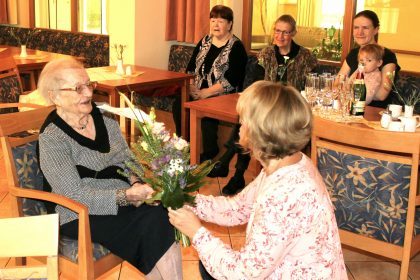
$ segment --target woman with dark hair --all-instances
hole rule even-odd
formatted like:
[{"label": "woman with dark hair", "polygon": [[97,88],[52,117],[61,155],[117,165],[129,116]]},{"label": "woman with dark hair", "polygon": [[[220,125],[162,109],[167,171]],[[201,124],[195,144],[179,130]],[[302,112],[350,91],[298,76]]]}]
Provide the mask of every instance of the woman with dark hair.
[{"label": "woman with dark hair", "polygon": [[[260,51],[258,55],[259,65],[262,69],[264,80],[279,82],[293,86],[299,91],[304,89],[305,75],[314,70],[318,63],[316,57],[306,48],[295,43],[293,39],[297,33],[296,20],[290,15],[286,14],[281,16],[275,21],[273,29],[273,44]],[[226,195],[232,195],[240,191],[244,188],[245,184],[244,174],[249,164],[250,159],[249,155],[242,153],[235,143],[238,139],[239,126],[235,127],[231,137],[227,144],[227,150],[222,156],[219,163],[215,167],[209,175],[209,177],[227,177],[229,170],[229,163],[236,152],[238,158],[235,167],[235,174],[229,181],[226,186],[222,189],[222,193]]]},{"label": "woman with dark hair", "polygon": [[[380,24],[379,19],[376,13],[370,10],[364,10],[356,14],[353,21],[353,36],[355,42],[359,47],[352,49],[347,56],[338,74],[346,76],[350,76],[358,69],[358,55],[360,47],[362,47],[369,44],[378,44],[378,35]],[[382,80],[381,84],[373,95],[373,101],[368,105],[372,106],[385,108],[388,104],[392,103],[394,96],[387,73],[392,73],[394,70],[396,78],[400,67],[398,64],[396,56],[392,51],[387,48],[384,48],[384,53],[382,66],[380,68],[382,75]]]},{"label": "woman with dark hair", "polygon": [[[189,74],[194,74],[194,78],[193,82],[190,86],[190,96],[195,100],[208,98],[241,91],[245,73],[245,68],[247,60],[247,53],[241,41],[236,36],[232,34],[233,20],[233,11],[228,7],[221,5],[215,5],[210,12],[210,33],[200,40],[194,50],[186,70]],[[217,142],[218,125],[220,121],[210,118],[202,118],[202,132],[203,152],[200,157],[201,161],[212,159],[218,154],[219,150]],[[180,101],[179,99],[174,102],[173,109],[174,120],[177,128],[177,134],[180,135]]]},{"label": "woman with dark hair", "polygon": [[[310,106],[297,90],[290,86],[259,80],[246,89],[240,96],[236,107],[242,125],[240,131],[240,144],[254,156],[263,166],[261,173],[242,192],[232,197],[197,195],[194,207],[185,206],[176,210],[169,209],[170,222],[181,231],[190,237],[206,270],[216,279],[315,279],[338,280],[347,278],[336,220],[327,189],[322,178],[310,159],[300,151],[306,146],[310,139],[312,128],[312,114]],[[235,250],[226,245],[201,224],[201,220],[224,226],[247,225],[245,245],[239,250]]]}]

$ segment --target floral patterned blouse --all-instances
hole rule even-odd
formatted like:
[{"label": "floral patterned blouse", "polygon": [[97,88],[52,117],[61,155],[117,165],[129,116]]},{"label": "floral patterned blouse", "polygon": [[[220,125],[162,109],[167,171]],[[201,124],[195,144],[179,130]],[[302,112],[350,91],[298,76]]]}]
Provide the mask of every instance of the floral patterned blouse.
[{"label": "floral patterned blouse", "polygon": [[216,279],[343,279],[347,278],[336,221],[327,191],[321,177],[309,158],[302,154],[302,159],[296,164],[284,167],[267,176],[264,171],[240,193],[232,198],[197,195],[195,213],[203,220],[225,226],[233,226],[248,223],[246,233],[246,241],[244,247],[237,251],[233,250],[219,239],[213,236],[206,228],[202,227],[198,230],[192,241],[207,271]]}]

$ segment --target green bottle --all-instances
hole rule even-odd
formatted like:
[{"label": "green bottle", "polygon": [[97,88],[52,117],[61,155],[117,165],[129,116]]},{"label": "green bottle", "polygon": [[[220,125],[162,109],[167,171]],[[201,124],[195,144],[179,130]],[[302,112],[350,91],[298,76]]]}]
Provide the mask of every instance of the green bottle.
[{"label": "green bottle", "polygon": [[364,80],[364,76],[363,72],[364,70],[364,66],[360,64],[357,71],[356,77],[353,83],[353,88],[354,100],[352,106],[351,114],[356,116],[360,115],[364,115],[365,108],[366,104],[366,86]]}]

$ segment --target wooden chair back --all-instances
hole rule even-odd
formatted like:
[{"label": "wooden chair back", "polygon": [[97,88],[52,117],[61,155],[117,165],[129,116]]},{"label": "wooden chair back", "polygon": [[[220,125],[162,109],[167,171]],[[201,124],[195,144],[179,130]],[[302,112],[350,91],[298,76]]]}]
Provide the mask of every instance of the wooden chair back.
[{"label": "wooden chair back", "polygon": [[58,241],[59,223],[58,214],[52,214],[50,215],[44,215],[27,217],[0,219],[0,226],[1,230],[0,237],[0,257],[18,257],[41,256],[47,256],[46,265],[9,267],[5,268],[0,268],[0,279],[16,279],[39,278],[45,278],[53,280],[58,279]]},{"label": "wooden chair back", "polygon": [[312,138],[311,156],[326,184],[334,206],[342,244],[400,261],[401,262],[400,279],[407,279],[410,258],[420,251],[420,197],[418,193],[418,178],[420,147],[420,133],[402,133],[371,129],[358,124],[351,125],[339,123],[315,117]]},{"label": "wooden chair back", "polygon": [[[10,50],[6,49],[7,50],[0,51],[0,103],[16,103],[19,101],[19,97],[23,92],[21,79],[15,62],[11,54]],[[0,109],[0,113],[14,112],[18,110],[15,109]]]},{"label": "wooden chair back", "polygon": [[[123,261],[120,258],[110,253],[96,261],[94,261],[92,250],[92,245],[87,207],[82,204],[63,196],[56,194],[42,191],[42,186],[35,186],[35,179],[27,178],[18,178],[29,174],[28,170],[17,170],[14,152],[18,149],[27,145],[31,146],[32,153],[38,139],[39,131],[47,116],[55,108],[51,106],[49,107],[43,107],[27,111],[4,114],[0,114],[0,140],[6,172],[7,180],[7,189],[10,194],[11,211],[13,217],[22,217],[24,214],[22,203],[22,198],[54,203],[70,209],[78,214],[79,224],[79,237],[77,241],[77,255],[78,259],[77,263],[60,254],[59,257],[59,272],[67,279],[93,279],[101,275]],[[24,153],[20,161],[23,166],[30,164],[37,160],[32,154],[30,158]],[[21,181],[25,182],[26,186],[22,186]]]}]

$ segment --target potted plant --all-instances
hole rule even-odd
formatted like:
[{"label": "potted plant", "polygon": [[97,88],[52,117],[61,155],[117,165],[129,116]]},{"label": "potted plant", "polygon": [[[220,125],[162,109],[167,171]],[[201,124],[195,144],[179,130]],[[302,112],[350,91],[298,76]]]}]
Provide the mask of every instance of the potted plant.
[{"label": "potted plant", "polygon": [[9,31],[10,35],[16,40],[21,47],[21,50],[20,57],[27,57],[27,54],[26,47],[28,43],[33,36],[41,30],[35,28],[33,29],[28,29],[25,31],[23,31],[17,36],[14,30],[14,28],[11,28]]},{"label": "potted plant", "polygon": [[416,89],[412,90],[411,94],[406,95],[402,95],[399,91],[395,85],[394,81],[395,75],[395,71],[391,72],[387,72],[387,76],[390,81],[390,83],[385,83],[386,85],[388,84],[392,85],[390,87],[394,90],[398,99],[404,106],[404,117],[412,117],[413,115],[414,109],[416,105],[420,103],[420,95],[417,91]]},{"label": "potted plant", "polygon": [[115,50],[117,59],[116,68],[116,73],[122,75],[124,75],[123,60],[123,54],[124,50],[127,46],[128,45],[116,44],[116,42],[113,46],[113,47]]}]

